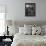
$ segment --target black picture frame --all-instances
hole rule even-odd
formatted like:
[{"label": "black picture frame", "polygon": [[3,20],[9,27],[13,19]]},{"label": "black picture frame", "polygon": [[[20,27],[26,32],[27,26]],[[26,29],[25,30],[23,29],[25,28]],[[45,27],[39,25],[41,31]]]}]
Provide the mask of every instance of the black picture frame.
[{"label": "black picture frame", "polygon": [[36,3],[25,3],[25,16],[36,16]]}]

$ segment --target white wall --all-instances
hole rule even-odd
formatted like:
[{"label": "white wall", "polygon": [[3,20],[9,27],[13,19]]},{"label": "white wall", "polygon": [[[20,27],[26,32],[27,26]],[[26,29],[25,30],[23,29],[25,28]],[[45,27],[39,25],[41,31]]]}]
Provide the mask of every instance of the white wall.
[{"label": "white wall", "polygon": [[[38,21],[36,20],[40,21],[38,20],[42,21],[46,21],[46,0],[0,0],[0,4],[6,4],[7,6],[7,10],[8,14],[6,15],[6,19],[9,20],[15,20],[18,21],[16,20],[27,21]],[[25,3],[31,3],[34,2],[36,3],[36,16],[34,17],[25,17]]]}]

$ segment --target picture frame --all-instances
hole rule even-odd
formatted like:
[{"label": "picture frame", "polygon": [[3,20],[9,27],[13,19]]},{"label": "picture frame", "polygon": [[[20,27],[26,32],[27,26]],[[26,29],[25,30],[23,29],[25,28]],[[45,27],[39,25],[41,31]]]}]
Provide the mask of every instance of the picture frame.
[{"label": "picture frame", "polygon": [[36,16],[36,3],[25,3],[25,16]]}]

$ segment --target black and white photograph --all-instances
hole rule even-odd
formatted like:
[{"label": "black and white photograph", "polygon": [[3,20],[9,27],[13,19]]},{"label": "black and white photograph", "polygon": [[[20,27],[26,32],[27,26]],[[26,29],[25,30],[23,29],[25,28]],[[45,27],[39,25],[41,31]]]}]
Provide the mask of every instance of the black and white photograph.
[{"label": "black and white photograph", "polygon": [[0,0],[0,46],[46,46],[46,0]]},{"label": "black and white photograph", "polygon": [[25,16],[36,16],[36,4],[34,3],[25,3]]}]

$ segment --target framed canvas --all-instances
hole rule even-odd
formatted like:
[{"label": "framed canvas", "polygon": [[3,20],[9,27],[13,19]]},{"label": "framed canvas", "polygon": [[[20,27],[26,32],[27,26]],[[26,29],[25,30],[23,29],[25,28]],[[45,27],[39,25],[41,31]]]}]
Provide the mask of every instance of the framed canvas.
[{"label": "framed canvas", "polygon": [[36,4],[34,3],[25,3],[25,16],[36,16]]}]

